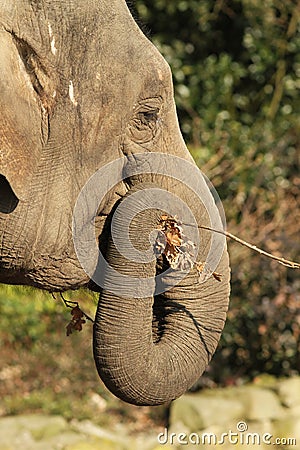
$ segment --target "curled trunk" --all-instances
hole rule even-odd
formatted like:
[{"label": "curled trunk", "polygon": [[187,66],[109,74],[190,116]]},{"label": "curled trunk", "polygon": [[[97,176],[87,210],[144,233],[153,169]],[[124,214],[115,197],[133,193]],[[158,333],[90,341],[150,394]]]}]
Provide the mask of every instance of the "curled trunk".
[{"label": "curled trunk", "polygon": [[[118,295],[115,288],[109,289],[109,285],[118,286],[119,280],[108,274],[109,281],[100,296],[94,328],[94,355],[99,375],[110,390],[122,400],[138,405],[157,405],[173,400],[185,392],[201,376],[217,346],[225,322],[229,293],[229,263],[226,249],[224,249],[217,271],[222,273],[222,281],[218,282],[212,275],[204,283],[200,283],[197,271],[194,267],[177,285],[159,295],[143,297],[136,287],[132,288],[133,296]],[[138,275],[146,281],[157,276],[159,262],[155,260],[142,264],[121,254],[111,238],[108,243],[107,260],[111,267],[124,275]],[[162,211],[145,208],[143,215],[133,219],[130,228],[130,234],[133,245],[137,248],[149,248],[149,234],[156,228]],[[114,220],[116,234],[121,233],[127,219],[121,215]],[[205,247],[204,242],[210,239],[209,234],[200,230],[202,235],[203,250]],[[145,188],[141,184],[135,191]]]}]

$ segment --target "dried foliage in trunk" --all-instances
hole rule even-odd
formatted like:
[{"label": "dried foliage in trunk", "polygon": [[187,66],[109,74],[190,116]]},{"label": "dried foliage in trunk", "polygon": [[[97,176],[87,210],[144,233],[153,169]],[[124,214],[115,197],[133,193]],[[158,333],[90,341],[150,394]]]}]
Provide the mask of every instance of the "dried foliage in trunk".
[{"label": "dried foliage in trunk", "polygon": [[192,241],[187,238],[183,232],[182,223],[175,217],[167,215],[162,215],[159,222],[158,231],[158,235],[154,247],[155,253],[159,255],[164,254],[171,268],[175,270],[189,270],[195,266],[199,275],[199,281],[203,282],[212,275],[217,281],[221,281],[222,275],[211,270],[209,266],[206,262],[199,262],[195,261],[195,250],[196,246]]}]

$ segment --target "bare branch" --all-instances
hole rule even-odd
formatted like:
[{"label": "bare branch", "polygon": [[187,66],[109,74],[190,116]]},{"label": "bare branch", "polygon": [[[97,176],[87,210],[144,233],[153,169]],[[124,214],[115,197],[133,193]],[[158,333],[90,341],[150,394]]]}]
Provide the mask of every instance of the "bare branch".
[{"label": "bare branch", "polygon": [[70,301],[71,300],[66,300],[63,296],[61,292],[60,291],[60,296],[64,303],[67,308],[71,308],[72,309],[78,307],[83,314],[85,318],[93,323],[94,323],[94,320],[90,317],[84,312],[81,309],[78,302]]},{"label": "bare branch", "polygon": [[282,257],[278,257],[267,252],[261,249],[256,246],[249,243],[237,237],[229,232],[222,230],[217,230],[210,227],[203,226],[199,226],[199,229],[200,228],[217,233],[221,234],[237,242],[246,247],[259,253],[260,254],[272,259],[285,266],[291,268],[296,269],[300,269],[300,263],[296,262],[290,261]]}]

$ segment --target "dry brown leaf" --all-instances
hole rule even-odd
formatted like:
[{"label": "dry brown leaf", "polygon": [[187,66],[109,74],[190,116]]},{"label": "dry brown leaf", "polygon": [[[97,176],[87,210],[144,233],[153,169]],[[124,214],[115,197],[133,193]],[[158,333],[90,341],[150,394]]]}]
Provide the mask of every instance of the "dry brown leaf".
[{"label": "dry brown leaf", "polygon": [[195,246],[191,241],[187,241],[186,237],[183,233],[181,223],[174,217],[162,215],[159,224],[159,233],[156,240],[155,249],[156,254],[164,254],[169,264],[172,269],[189,270],[193,265],[193,251]]},{"label": "dry brown leaf", "polygon": [[220,282],[222,281],[222,274],[215,272],[212,273],[212,274],[215,279]]},{"label": "dry brown leaf", "polygon": [[203,282],[204,281],[212,275],[217,281],[221,281],[222,274],[212,271],[206,262],[194,262],[194,254],[195,244],[186,237],[183,232],[182,225],[177,219],[178,218],[166,215],[161,215],[159,223],[159,232],[154,246],[156,254],[164,254],[169,264],[172,269],[189,270],[195,266],[196,266],[199,276],[199,281]]},{"label": "dry brown leaf", "polygon": [[72,318],[68,325],[66,327],[66,332],[67,336],[71,335],[74,331],[82,331],[82,325],[86,323],[86,321],[84,318],[84,314],[81,310],[78,305],[72,309],[71,312]]},{"label": "dry brown leaf", "polygon": [[222,280],[222,274],[212,271],[208,264],[205,262],[198,262],[197,264],[196,262],[196,267],[199,274],[200,281],[204,281],[211,276],[213,276],[217,281],[221,282]]},{"label": "dry brown leaf", "polygon": [[182,240],[179,234],[179,231],[175,229],[166,233],[167,241],[170,246],[180,246],[182,242]]}]

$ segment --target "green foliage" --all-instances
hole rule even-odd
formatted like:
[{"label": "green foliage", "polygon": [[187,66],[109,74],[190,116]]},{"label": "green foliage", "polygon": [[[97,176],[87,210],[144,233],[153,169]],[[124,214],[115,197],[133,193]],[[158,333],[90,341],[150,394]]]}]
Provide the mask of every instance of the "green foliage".
[{"label": "green foliage", "polygon": [[[249,147],[249,128],[258,122],[267,122],[268,126],[274,125],[273,120],[279,117],[277,135],[282,136],[288,127],[297,125],[300,102],[298,94],[300,62],[298,49],[300,42],[297,4],[289,0],[283,3],[275,0],[260,2],[253,0],[234,1],[230,2],[206,0],[200,2],[191,0],[172,2],[168,0],[136,0],[136,10],[152,32],[153,40],[171,65],[174,78],[176,98],[183,131],[187,139],[196,145],[211,145],[214,141],[214,130],[221,128],[231,134],[230,149],[234,144],[242,154]],[[244,125],[242,134],[238,124]]]},{"label": "green foliage", "polygon": [[[279,256],[300,260],[299,228],[300,218],[300,147],[299,143],[300,129],[300,52],[300,16],[298,2],[294,1],[220,0],[135,0],[136,11],[151,33],[151,37],[171,66],[173,75],[176,100],[182,130],[197,163],[217,188],[225,209],[229,231]],[[233,243],[229,243],[232,269],[232,290],[230,311],[219,349],[209,369],[211,377],[217,382],[229,383],[238,378],[253,378],[258,372],[267,372],[280,376],[300,371],[300,316],[299,277],[297,272],[280,266]]]},{"label": "green foliage", "polygon": [[[57,324],[53,320],[53,313],[63,313],[63,307],[59,302],[55,302],[50,295],[41,291],[34,291],[33,289],[14,286],[2,286],[0,292],[0,313],[1,317],[0,338],[1,342],[5,345],[13,344],[20,348],[25,348],[32,349],[39,341],[41,337],[55,332]],[[28,301],[29,298],[34,298],[34,302]]]},{"label": "green foliage", "polygon": [[[71,310],[65,307],[58,295],[56,301],[50,294],[30,288],[0,285],[0,400],[0,416],[42,412],[46,414],[60,415],[69,420],[73,419],[82,420],[88,419],[102,426],[111,425],[115,423],[131,423],[138,428],[143,423],[153,426],[164,421],[163,410],[156,416],[151,416],[151,409],[124,404],[111,394],[99,379],[94,363],[92,349],[92,324],[88,320],[80,333],[74,331],[71,336],[66,337],[66,327],[71,318]],[[66,299],[79,302],[83,310],[90,316],[94,316],[97,295],[83,290],[78,292],[68,292],[63,295]]]}]

